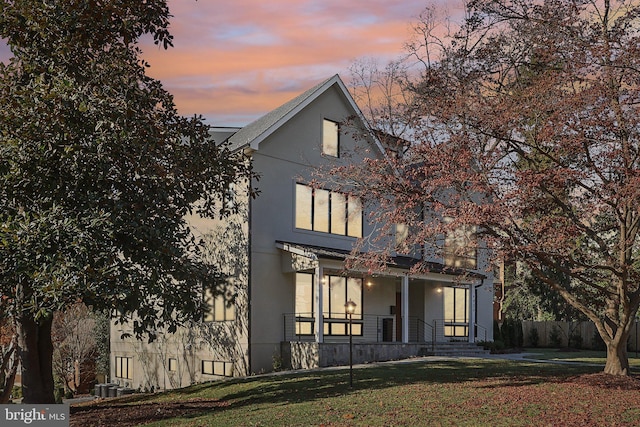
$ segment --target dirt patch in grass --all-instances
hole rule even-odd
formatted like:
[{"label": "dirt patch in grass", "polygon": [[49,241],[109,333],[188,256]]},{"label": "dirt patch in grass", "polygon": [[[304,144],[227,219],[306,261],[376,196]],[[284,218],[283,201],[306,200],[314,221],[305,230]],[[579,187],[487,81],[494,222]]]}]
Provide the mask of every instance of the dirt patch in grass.
[{"label": "dirt patch in grass", "polygon": [[121,427],[133,427],[156,421],[178,417],[188,417],[212,411],[217,408],[226,407],[230,403],[212,399],[188,399],[180,402],[158,402],[137,404],[121,402],[114,400],[110,401],[102,400],[71,406],[70,427],[83,427],[87,426],[98,427],[116,426]]}]

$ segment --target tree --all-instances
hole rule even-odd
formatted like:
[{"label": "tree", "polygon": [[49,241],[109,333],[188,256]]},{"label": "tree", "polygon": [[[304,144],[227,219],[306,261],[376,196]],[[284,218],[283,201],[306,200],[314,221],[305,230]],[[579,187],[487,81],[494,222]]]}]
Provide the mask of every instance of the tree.
[{"label": "tree", "polygon": [[180,323],[201,316],[201,287],[214,284],[216,270],[199,257],[201,243],[190,232],[184,216],[193,212],[203,216],[225,215],[225,204],[219,201],[237,178],[250,175],[246,161],[214,143],[201,117],[185,118],[178,115],[171,95],[155,80],[144,74],[148,64],[140,59],[139,38],[146,34],[165,49],[173,44],[168,28],[170,15],[166,1],[9,0],[0,2],[0,35],[9,46],[14,57],[0,65],[0,285],[3,296],[8,296],[8,311],[16,321],[21,363],[24,402],[31,403],[53,403],[51,327],[54,315],[79,300],[96,310],[108,309],[119,322],[131,321],[135,335],[155,338],[155,331],[165,326],[172,333]]},{"label": "tree", "polygon": [[[11,319],[0,314],[0,404],[5,404],[9,402],[13,389],[17,372],[18,364],[18,359],[16,355],[17,351],[17,337],[12,319]],[[3,313],[3,301],[0,299],[0,313]],[[4,300],[7,300],[4,297],[0,297]]]},{"label": "tree", "polygon": [[[413,103],[405,108],[414,113],[410,132],[404,137],[413,143],[402,157],[367,161],[359,165],[334,170],[347,178],[348,190],[377,204],[371,219],[390,235],[394,224],[404,224],[412,229],[402,247],[422,246],[428,255],[442,258],[442,236],[462,227],[477,227],[477,249],[484,254],[522,261],[534,277],[557,291],[566,301],[594,322],[607,347],[606,374],[627,375],[629,370],[626,342],[640,303],[640,266],[638,234],[640,223],[640,10],[632,1],[590,1],[474,0],[467,4],[465,20],[452,36],[434,34],[431,25],[422,25],[421,43],[410,45],[412,58],[423,58],[425,43],[432,50],[428,60],[418,61],[412,78],[404,87]],[[395,250],[393,239],[379,240],[379,248],[387,254]]]},{"label": "tree", "polygon": [[81,386],[85,386],[95,378],[97,353],[96,320],[94,314],[81,302],[66,308],[65,312],[56,314],[53,320],[52,329],[52,340],[54,345],[53,364],[54,377],[61,381],[65,391],[69,390],[75,394],[80,391]]},{"label": "tree", "polygon": [[[584,314],[572,306],[566,303],[565,299],[554,289],[542,282],[527,271],[520,271],[516,281],[507,288],[503,311],[514,318],[522,320],[579,321],[586,320]],[[559,284],[568,289],[572,288],[569,276],[560,273],[555,273],[549,269],[545,269],[545,274],[553,278]]]}]

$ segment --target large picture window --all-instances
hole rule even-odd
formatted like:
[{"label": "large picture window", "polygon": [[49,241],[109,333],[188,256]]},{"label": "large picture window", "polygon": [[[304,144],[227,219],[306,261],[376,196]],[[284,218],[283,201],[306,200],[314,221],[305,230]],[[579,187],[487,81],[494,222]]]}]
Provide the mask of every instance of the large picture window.
[{"label": "large picture window", "polygon": [[[356,308],[353,314],[353,335],[362,335],[362,328],[363,280],[359,278],[327,275],[323,277],[322,291],[324,327],[324,335],[347,335],[349,322],[345,309],[346,302],[350,300],[356,304]],[[314,314],[314,292],[315,287],[313,274],[300,272],[296,274],[295,299],[295,314],[296,318],[295,331],[296,335],[313,335],[315,321]]]},{"label": "large picture window", "polygon": [[326,275],[323,281],[323,317],[326,319],[324,323],[324,335],[348,335],[348,318],[345,308],[345,304],[350,300],[357,304],[352,317],[355,321],[353,324],[353,335],[362,335],[362,304],[362,297],[363,287],[361,278]]},{"label": "large picture window", "polygon": [[355,237],[362,237],[362,205],[359,199],[344,194],[323,189],[316,189],[300,183],[296,184],[295,223],[295,228]]},{"label": "large picture window", "polygon": [[469,307],[469,288],[462,288],[444,287],[444,303],[445,325],[444,335],[450,337],[468,337]]}]

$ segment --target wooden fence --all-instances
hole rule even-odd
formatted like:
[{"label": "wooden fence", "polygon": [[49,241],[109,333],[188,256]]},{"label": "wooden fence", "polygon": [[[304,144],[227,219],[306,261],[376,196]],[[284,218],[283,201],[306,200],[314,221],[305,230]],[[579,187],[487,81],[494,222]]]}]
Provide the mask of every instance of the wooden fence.
[{"label": "wooden fence", "polygon": [[[594,349],[598,348],[598,335],[594,324],[590,321],[572,322],[550,321],[523,321],[524,347],[533,347],[531,330],[536,328],[538,337],[538,347],[574,347],[578,346],[585,349]],[[640,349],[640,325],[637,321],[632,327],[628,345],[628,350],[638,352]],[[578,345],[576,341],[581,341]],[[579,339],[575,338],[578,335]]]}]

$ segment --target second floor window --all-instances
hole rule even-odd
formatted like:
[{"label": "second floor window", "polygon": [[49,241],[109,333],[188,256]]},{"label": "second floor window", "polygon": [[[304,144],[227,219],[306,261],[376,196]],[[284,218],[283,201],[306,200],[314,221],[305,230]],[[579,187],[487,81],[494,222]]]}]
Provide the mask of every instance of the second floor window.
[{"label": "second floor window", "polygon": [[451,267],[467,269],[477,269],[476,228],[473,226],[463,226],[447,234],[444,243],[444,264]]},{"label": "second floor window", "polygon": [[295,223],[296,228],[354,237],[362,237],[362,206],[360,200],[340,193],[322,189],[316,189],[303,184],[296,184]]}]

